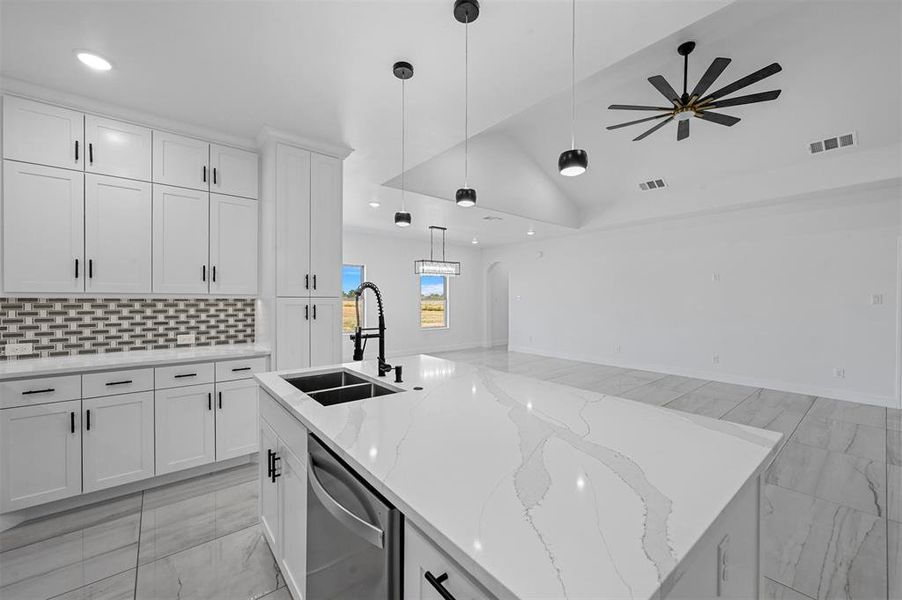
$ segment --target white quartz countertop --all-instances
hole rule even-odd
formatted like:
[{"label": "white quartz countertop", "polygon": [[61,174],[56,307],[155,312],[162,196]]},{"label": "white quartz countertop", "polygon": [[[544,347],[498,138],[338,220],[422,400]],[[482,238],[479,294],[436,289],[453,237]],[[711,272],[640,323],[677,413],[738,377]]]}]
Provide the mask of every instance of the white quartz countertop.
[{"label": "white quartz countertop", "polygon": [[237,344],[215,346],[133,351],[109,353],[87,354],[75,356],[0,361],[0,380],[47,376],[135,367],[148,367],[166,364],[199,362],[211,360],[225,360],[269,355],[270,351],[266,346],[251,344]]},{"label": "white quartz countertop", "polygon": [[[258,374],[257,378],[267,391],[356,470],[498,598],[654,598],[670,587],[675,569],[739,491],[769,463],[781,434],[424,355],[395,358],[390,362],[403,365],[404,383],[394,384],[392,374],[380,380],[405,392],[328,407],[322,406],[281,378],[328,369]],[[346,363],[344,367],[375,379],[376,361]]]}]

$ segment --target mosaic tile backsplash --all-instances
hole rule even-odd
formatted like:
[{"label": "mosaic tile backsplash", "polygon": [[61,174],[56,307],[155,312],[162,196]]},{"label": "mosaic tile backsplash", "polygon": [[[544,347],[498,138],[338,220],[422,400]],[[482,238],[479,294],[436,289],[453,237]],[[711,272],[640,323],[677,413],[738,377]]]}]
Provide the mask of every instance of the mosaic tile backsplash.
[{"label": "mosaic tile backsplash", "polygon": [[193,298],[185,299],[153,298],[48,298],[0,297],[0,347],[12,343],[33,343],[33,354],[7,357],[0,352],[0,360],[11,360],[137,350],[176,348],[176,335],[195,333],[195,346],[202,346],[253,343],[255,338],[255,301],[250,299]]}]

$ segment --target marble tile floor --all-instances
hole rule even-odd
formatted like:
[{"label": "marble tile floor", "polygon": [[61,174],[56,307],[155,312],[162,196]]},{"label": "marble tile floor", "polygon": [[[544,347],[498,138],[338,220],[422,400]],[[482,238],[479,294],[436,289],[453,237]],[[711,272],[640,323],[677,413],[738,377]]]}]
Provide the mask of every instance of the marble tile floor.
[{"label": "marble tile floor", "polygon": [[775,600],[902,600],[902,411],[780,391],[513,352],[500,348],[481,348],[436,354],[441,357],[511,372],[643,402],[781,432],[785,436],[778,454],[766,474],[762,515],[763,572],[766,578],[762,597]]},{"label": "marble tile floor", "polygon": [[0,598],[7,600],[55,599],[64,600],[248,599],[285,600],[289,598],[282,576],[260,532],[257,517],[257,463],[250,464],[27,522],[0,533]]}]

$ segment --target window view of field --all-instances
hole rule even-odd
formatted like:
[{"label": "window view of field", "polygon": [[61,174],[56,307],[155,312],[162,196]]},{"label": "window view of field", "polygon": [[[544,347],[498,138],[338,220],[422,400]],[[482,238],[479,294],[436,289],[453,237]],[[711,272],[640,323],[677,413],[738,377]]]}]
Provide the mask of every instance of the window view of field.
[{"label": "window view of field", "polygon": [[[342,272],[342,328],[343,332],[354,332],[357,326],[357,320],[355,308],[355,297],[354,292],[364,280],[364,267],[360,265],[343,265]],[[365,297],[361,297],[360,304],[361,319],[365,320]]]},{"label": "window view of field", "polygon": [[447,327],[447,279],[443,276],[424,276],[420,277],[420,324],[422,328],[440,328]]}]

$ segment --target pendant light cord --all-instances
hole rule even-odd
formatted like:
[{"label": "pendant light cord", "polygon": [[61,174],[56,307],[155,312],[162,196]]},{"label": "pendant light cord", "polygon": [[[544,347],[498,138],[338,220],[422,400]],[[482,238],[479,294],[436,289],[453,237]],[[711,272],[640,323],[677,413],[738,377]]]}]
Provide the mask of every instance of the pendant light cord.
[{"label": "pendant light cord", "polygon": [[575,149],[575,0],[572,0],[571,56],[571,149]]},{"label": "pendant light cord", "polygon": [[468,188],[468,115],[468,35],[469,15],[467,12],[465,19],[465,184],[464,188]]},{"label": "pendant light cord", "polygon": [[406,213],[405,204],[405,140],[406,136],[405,123],[405,117],[406,113],[405,108],[405,90],[406,80],[402,79],[402,100],[401,105],[402,109],[401,122],[401,128],[402,132],[401,141],[401,164],[402,168],[401,173],[401,211]]}]

